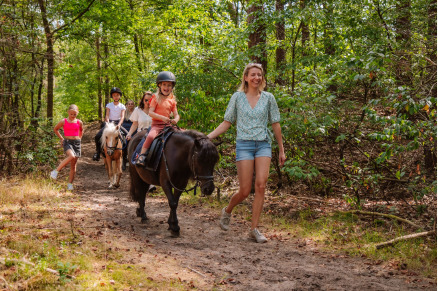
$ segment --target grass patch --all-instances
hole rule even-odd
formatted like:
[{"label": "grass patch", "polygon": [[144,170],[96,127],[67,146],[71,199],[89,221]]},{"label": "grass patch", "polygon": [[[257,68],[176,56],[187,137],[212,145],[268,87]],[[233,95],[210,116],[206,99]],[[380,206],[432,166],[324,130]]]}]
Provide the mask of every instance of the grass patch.
[{"label": "grass patch", "polygon": [[263,222],[271,225],[271,227],[276,226],[286,232],[294,233],[299,238],[306,239],[310,239],[325,251],[345,253],[349,255],[367,257],[379,263],[389,264],[394,268],[418,273],[430,278],[436,278],[437,245],[435,238],[421,238],[400,242],[393,246],[380,249],[375,249],[374,244],[390,240],[394,238],[412,233],[412,230],[407,230],[403,224],[399,224],[398,221],[377,219],[373,221],[369,219],[354,214],[348,213],[347,214],[336,212],[329,215],[316,218],[311,209],[306,209],[299,211],[296,219],[288,219],[268,215],[264,215]]},{"label": "grass patch", "polygon": [[141,289],[148,290],[187,290],[191,288],[193,283],[163,276],[157,277],[156,268],[161,263],[150,260],[146,263],[127,263],[127,250],[115,242],[106,242],[104,237],[97,229],[82,227],[77,220],[72,225],[76,211],[89,211],[81,208],[80,197],[70,192],[66,192],[57,184],[41,177],[29,176],[8,180],[2,179],[0,185],[0,271],[2,275],[0,282],[0,289],[12,290],[119,290]]}]

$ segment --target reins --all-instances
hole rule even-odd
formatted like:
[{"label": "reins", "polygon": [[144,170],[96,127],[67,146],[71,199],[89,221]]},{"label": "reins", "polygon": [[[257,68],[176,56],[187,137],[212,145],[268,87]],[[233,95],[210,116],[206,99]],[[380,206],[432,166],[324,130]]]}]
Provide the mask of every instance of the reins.
[{"label": "reins", "polygon": [[195,149],[193,152],[192,158],[192,162],[190,166],[192,173],[194,174],[195,184],[192,188],[188,189],[187,188],[183,189],[180,189],[173,184],[171,180],[170,173],[168,167],[168,165],[165,153],[163,147],[163,157],[164,159],[167,176],[170,183],[173,188],[179,191],[189,193],[189,191],[194,190],[194,195],[196,196],[197,187],[202,185],[201,181],[199,180],[208,180],[205,182],[213,181],[214,177],[215,176],[198,176],[196,173],[194,164],[195,158],[195,154],[199,153]]}]

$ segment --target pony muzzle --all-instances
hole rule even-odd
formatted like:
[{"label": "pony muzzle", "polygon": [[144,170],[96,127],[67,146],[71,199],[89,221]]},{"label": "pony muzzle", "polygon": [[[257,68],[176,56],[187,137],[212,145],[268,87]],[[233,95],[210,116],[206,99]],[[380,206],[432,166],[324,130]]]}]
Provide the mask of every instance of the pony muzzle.
[{"label": "pony muzzle", "polygon": [[210,196],[213,192],[215,188],[214,182],[212,178],[211,180],[202,181],[200,186],[202,195],[205,195]]}]

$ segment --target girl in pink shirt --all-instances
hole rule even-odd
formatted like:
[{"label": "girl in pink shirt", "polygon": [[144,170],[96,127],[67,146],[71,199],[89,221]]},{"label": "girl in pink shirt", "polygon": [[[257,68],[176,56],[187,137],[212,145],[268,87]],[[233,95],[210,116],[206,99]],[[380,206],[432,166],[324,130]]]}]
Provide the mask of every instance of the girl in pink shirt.
[{"label": "girl in pink shirt", "polygon": [[[72,182],[76,173],[76,166],[78,158],[81,156],[81,139],[83,135],[83,122],[76,118],[79,112],[77,105],[71,104],[68,109],[68,118],[63,119],[54,127],[54,131],[56,135],[60,138],[64,151],[67,156],[64,160],[62,160],[58,167],[49,174],[52,179],[56,179],[59,171],[64,168],[68,164],[70,164],[70,172],[67,187],[68,190],[73,190]],[[59,129],[63,128],[64,133],[64,137],[60,134]]]}]

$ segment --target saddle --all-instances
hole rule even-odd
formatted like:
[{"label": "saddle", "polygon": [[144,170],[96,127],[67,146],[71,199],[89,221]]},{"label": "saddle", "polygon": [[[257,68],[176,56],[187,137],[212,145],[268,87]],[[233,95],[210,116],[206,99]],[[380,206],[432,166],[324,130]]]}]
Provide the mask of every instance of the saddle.
[{"label": "saddle", "polygon": [[[177,129],[173,126],[166,126],[157,136],[153,141],[146,154],[146,170],[156,171],[157,169],[163,153],[164,147],[168,139]],[[146,138],[146,135],[141,141],[137,147],[133,155],[132,160],[133,158],[133,164],[138,155],[138,154]]]}]

